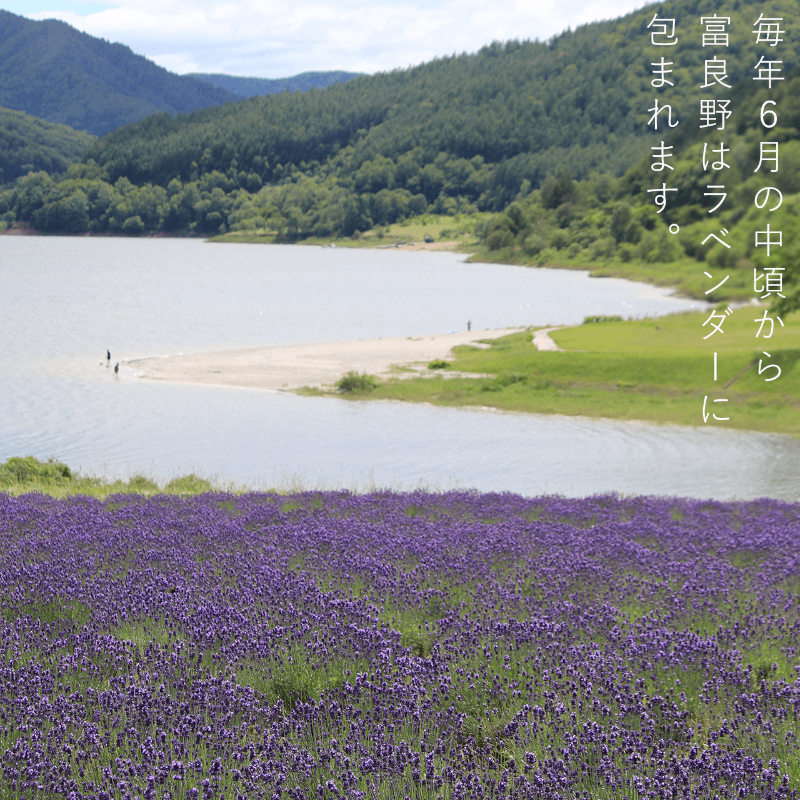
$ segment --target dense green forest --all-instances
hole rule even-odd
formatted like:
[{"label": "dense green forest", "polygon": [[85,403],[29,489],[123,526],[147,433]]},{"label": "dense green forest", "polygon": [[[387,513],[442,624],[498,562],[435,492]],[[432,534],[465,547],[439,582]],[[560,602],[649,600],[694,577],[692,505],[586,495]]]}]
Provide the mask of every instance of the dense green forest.
[{"label": "dense green forest", "polygon": [[243,97],[251,97],[286,92],[307,91],[313,88],[321,89],[335,83],[342,83],[357,77],[359,73],[340,71],[312,71],[285,78],[274,79],[230,76],[225,74],[209,73],[189,73],[190,76],[211,85],[225,89]]},{"label": "dense green forest", "polygon": [[240,96],[191,77],[175,75],[132,51],[129,47],[85,34],[58,20],[34,21],[0,9],[0,107],[23,111],[47,121],[62,124],[97,135],[103,135],[126,124],[159,112],[180,113],[240,100]]},{"label": "dense green forest", "polygon": [[[501,210],[519,194],[534,189],[560,166],[580,180],[596,171],[619,175],[647,152],[647,110],[653,102],[650,61],[654,58],[646,26],[653,14],[652,7],[613,21],[591,24],[563,33],[548,42],[495,42],[476,53],[438,59],[418,67],[362,77],[318,91],[264,97],[174,118],[167,115],[154,116],[107,136],[85,155],[108,171],[111,182],[123,175],[139,186],[148,182],[165,187],[175,178],[185,184],[215,170],[271,184],[308,177],[323,185],[327,179],[356,195],[398,191],[424,195],[428,203],[445,210],[473,205],[481,210]],[[717,12],[732,17],[727,63],[730,84],[749,78],[763,48],[754,44],[752,4],[731,0],[678,0],[663,4],[661,13],[676,15],[682,35],[671,56],[676,64],[670,102],[685,115],[704,97],[700,14]],[[790,30],[780,48],[785,71],[797,65],[798,37]],[[788,0],[759,4],[759,8],[791,20],[796,5]]]},{"label": "dense green forest", "polygon": [[95,137],[85,132],[78,132],[67,126],[47,122],[19,111],[0,108],[0,184],[11,183],[19,177],[40,170],[53,174],[65,173],[69,165],[78,161]]},{"label": "dense green forest", "polygon": [[[736,0],[676,0],[659,6],[659,14],[677,18],[678,45],[670,50],[673,86],[663,93],[652,88],[652,62],[664,52],[649,43],[653,6],[614,21],[586,25],[543,42],[494,43],[473,54],[442,58],[415,68],[354,79],[322,90],[266,96],[175,117],[159,114],[113,132],[91,146],[63,180],[41,173],[29,175],[0,196],[0,214],[44,230],[141,233],[187,229],[207,234],[266,229],[295,237],[347,235],[423,213],[501,212],[484,228],[486,247],[500,260],[584,264],[639,261],[653,265],[687,258],[734,271],[739,286],[764,257],[751,240],[765,213],[752,208],[752,194],[773,177],[753,173],[761,139],[781,142],[781,170],[772,183],[785,193],[783,207],[769,220],[786,225],[787,245],[777,257],[789,260],[795,246],[788,235],[797,212],[798,138],[798,41],[789,0],[759,3],[756,12],[784,19],[785,39],[776,50],[756,42],[754,5]],[[702,89],[705,60],[720,53],[703,50],[700,16],[714,14],[731,18],[725,81],[732,89]],[[678,189],[661,215],[647,190],[659,184],[650,168],[650,148],[664,137],[676,151],[670,185]],[[699,128],[700,99],[729,97],[733,111],[724,133]],[[724,141],[733,162],[724,174],[704,173],[701,163],[703,140]],[[669,103],[683,123],[669,135],[648,130],[649,111],[656,96]],[[752,79],[760,57],[780,58],[783,80],[770,91]],[[714,181],[732,187],[724,208],[709,216],[704,189]],[[759,108],[767,97],[775,100],[780,124],[765,133],[759,122]],[[731,248],[697,244],[724,226]],[[680,223],[681,235],[669,235],[667,225]]]},{"label": "dense green forest", "polygon": [[[542,188],[491,218],[483,234],[487,247],[499,260],[570,264],[638,261],[657,266],[688,259],[697,265],[698,278],[706,269],[729,279],[725,288],[707,296],[712,300],[725,296],[733,286],[753,286],[753,272],[772,267],[782,271],[786,297],[771,296],[778,313],[800,307],[800,241],[797,236],[800,213],[800,69],[794,69],[771,89],[756,83],[744,84],[731,94],[734,114],[723,132],[701,129],[696,119],[664,141],[674,149],[673,169],[665,179],[651,169],[651,157],[646,157],[617,180],[604,175],[579,184],[562,171],[547,180]],[[762,143],[777,143],[778,168],[774,173],[772,160],[761,165]],[[652,190],[663,184],[675,190],[659,213]],[[781,232],[781,246],[766,249],[767,228]],[[709,170],[703,168],[704,149],[708,143]],[[724,144],[725,153],[709,154]],[[668,230],[673,224],[680,229],[673,235]],[[755,243],[758,230],[762,244]]]}]

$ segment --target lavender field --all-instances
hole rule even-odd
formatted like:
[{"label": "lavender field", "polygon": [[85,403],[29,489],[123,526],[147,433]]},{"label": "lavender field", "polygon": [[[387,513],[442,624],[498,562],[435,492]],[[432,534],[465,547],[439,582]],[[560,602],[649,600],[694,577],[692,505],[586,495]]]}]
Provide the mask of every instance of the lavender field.
[{"label": "lavender field", "polygon": [[800,701],[800,506],[770,500],[734,503],[601,496],[580,500],[469,493],[308,493],[290,495],[113,496],[105,501],[79,496],[60,501],[36,493],[14,498],[0,492],[0,637],[0,798],[87,798],[110,800],[394,798],[468,800],[475,798],[789,798],[800,791],[797,732]]}]

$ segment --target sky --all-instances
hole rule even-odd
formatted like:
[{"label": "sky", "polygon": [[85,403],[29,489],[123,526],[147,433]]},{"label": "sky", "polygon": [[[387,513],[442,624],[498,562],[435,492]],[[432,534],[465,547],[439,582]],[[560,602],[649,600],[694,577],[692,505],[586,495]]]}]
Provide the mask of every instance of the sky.
[{"label": "sky", "polygon": [[484,0],[127,0],[104,3],[85,0],[0,0],[0,8],[36,20],[57,18],[86,33],[128,46],[136,53],[179,75],[191,72],[219,73],[248,77],[281,78],[312,70],[344,70],[371,74],[416,65],[443,56],[476,51],[495,40],[536,39],[544,41],[570,27],[623,15],[647,4],[644,0],[495,0],[491,4]]}]

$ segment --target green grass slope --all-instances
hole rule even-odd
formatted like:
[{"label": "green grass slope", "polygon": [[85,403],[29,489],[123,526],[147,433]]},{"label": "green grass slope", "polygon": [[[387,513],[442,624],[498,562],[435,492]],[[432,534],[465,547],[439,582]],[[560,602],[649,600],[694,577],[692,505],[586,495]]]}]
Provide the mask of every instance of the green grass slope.
[{"label": "green grass slope", "polygon": [[[456,406],[486,406],[513,411],[551,413],[689,425],[714,425],[767,432],[800,434],[800,314],[786,315],[768,340],[769,325],[756,337],[764,309],[749,305],[736,309],[723,324],[722,333],[712,331],[708,311],[634,321],[605,321],[557,330],[550,335],[563,352],[536,350],[530,331],[488,341],[489,348],[456,347],[446,368],[430,368],[430,377],[395,377],[345,394],[352,399],[393,399]],[[707,395],[707,413],[731,418],[727,421],[703,420],[703,402]],[[718,352],[718,378],[714,382],[713,353]],[[715,398],[727,398],[726,407],[712,405]],[[476,374],[483,377],[449,376],[451,372]],[[781,367],[780,377],[766,365],[773,363]]]}]

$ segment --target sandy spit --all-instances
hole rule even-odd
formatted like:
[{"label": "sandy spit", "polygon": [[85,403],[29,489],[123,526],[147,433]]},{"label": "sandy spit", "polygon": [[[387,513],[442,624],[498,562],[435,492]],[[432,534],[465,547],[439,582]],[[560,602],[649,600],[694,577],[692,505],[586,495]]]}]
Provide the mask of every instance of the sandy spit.
[{"label": "sandy spit", "polygon": [[517,328],[408,337],[386,338],[193,354],[131,360],[126,366],[134,369],[137,377],[168,382],[243,387],[277,391],[292,391],[303,387],[330,388],[349,370],[383,377],[393,374],[392,367],[401,366],[428,373],[427,364],[434,359],[448,359],[451,349],[458,345],[472,344],[480,347],[476,340],[502,337],[523,329]]}]

